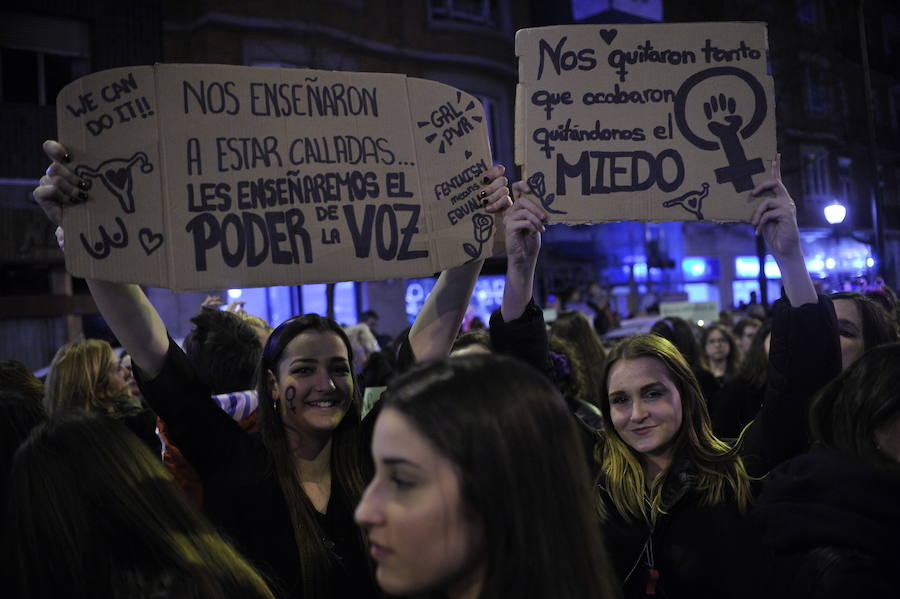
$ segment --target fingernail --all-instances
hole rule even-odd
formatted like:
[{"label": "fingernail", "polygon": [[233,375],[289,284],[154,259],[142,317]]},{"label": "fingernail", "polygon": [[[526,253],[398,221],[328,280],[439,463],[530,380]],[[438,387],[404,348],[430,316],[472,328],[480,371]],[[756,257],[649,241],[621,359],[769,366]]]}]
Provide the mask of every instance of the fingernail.
[{"label": "fingernail", "polygon": [[482,198],[486,198],[486,197],[488,194],[486,190],[483,190],[479,192],[479,197]]},{"label": "fingernail", "polygon": [[69,153],[65,153],[63,157],[63,162],[68,163],[71,161],[71,156]]},{"label": "fingernail", "polygon": [[80,201],[85,201],[88,199],[88,195],[83,191],[79,191],[77,195]]},{"label": "fingernail", "polygon": [[489,177],[485,176],[482,180],[483,184],[488,184],[492,181],[491,180]]},{"label": "fingernail", "polygon": [[84,180],[80,180],[78,183],[78,187],[83,190],[87,190],[88,188],[88,182]]},{"label": "fingernail", "polygon": [[490,201],[486,198],[483,198],[483,205],[487,206],[489,202]]}]

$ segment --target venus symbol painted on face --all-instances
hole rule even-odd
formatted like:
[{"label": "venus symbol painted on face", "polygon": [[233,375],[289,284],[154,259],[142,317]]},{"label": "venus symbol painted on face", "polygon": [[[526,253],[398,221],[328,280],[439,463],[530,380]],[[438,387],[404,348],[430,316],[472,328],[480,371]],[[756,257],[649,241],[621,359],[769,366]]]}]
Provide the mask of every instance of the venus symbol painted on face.
[{"label": "venus symbol painted on face", "polygon": [[289,409],[292,413],[296,413],[296,408],[294,402],[296,395],[296,387],[291,386],[286,389],[285,394],[285,398],[288,404]]}]

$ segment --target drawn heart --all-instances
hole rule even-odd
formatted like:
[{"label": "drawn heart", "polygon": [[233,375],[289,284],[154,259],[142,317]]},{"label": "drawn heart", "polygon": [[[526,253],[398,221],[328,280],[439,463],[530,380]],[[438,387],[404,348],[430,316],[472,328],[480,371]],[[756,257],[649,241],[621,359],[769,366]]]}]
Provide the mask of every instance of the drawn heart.
[{"label": "drawn heart", "polygon": [[150,229],[145,227],[139,231],[139,239],[141,244],[148,256],[150,255],[162,245],[163,241],[163,234],[154,234]]},{"label": "drawn heart", "polygon": [[466,150],[465,153],[465,158],[467,159],[471,157],[472,156],[472,152],[468,150]]},{"label": "drawn heart", "polygon": [[110,169],[106,171],[105,178],[117,188],[120,189],[124,189],[126,185],[128,177],[128,171],[124,168],[120,168],[118,169]]},{"label": "drawn heart", "polygon": [[609,46],[613,40],[614,40],[618,33],[616,29],[602,29],[598,31],[600,36]]}]

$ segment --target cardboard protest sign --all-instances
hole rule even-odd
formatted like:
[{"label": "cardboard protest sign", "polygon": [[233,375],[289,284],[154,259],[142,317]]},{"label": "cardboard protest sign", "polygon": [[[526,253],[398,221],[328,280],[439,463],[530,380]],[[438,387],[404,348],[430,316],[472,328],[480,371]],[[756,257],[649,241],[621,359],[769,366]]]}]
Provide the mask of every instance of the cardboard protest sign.
[{"label": "cardboard protest sign", "polygon": [[623,220],[669,221],[703,219],[721,221],[750,220],[757,201],[749,195],[754,186],[770,178],[770,163],[776,154],[773,78],[767,73],[767,35],[764,23],[696,23],[692,24],[584,25],[527,29],[516,32],[516,53],[520,60],[517,99],[516,160],[541,203],[554,220],[571,224]]},{"label": "cardboard protest sign", "polygon": [[679,301],[677,302],[664,302],[660,303],[660,318],[673,317],[679,317],[689,322],[696,323],[701,322],[705,324],[709,324],[718,320],[720,311],[718,301],[698,302]]},{"label": "cardboard protest sign", "polygon": [[423,276],[490,254],[495,218],[484,212],[478,195],[482,173],[492,166],[483,109],[476,99],[447,85],[400,75],[206,65],[159,65],[107,70],[81,78],[62,90],[57,100],[60,139],[75,159],[70,167],[89,184],[90,202],[64,210],[67,269],[78,276],[188,290]]}]

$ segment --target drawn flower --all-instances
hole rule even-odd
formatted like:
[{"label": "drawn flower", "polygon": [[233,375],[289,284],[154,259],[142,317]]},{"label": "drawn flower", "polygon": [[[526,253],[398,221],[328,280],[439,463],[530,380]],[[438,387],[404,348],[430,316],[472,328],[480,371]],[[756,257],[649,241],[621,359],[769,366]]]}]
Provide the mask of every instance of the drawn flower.
[{"label": "drawn flower", "polygon": [[478,213],[473,216],[474,232],[475,240],[482,244],[486,242],[491,236],[493,225],[493,219],[490,215]]},{"label": "drawn flower", "polygon": [[478,243],[478,247],[471,243],[467,242],[463,244],[464,251],[472,258],[467,263],[478,259],[481,255],[484,244],[490,239],[493,227],[493,216],[481,213],[473,215],[474,236],[474,240]]},{"label": "drawn flower", "polygon": [[544,197],[546,191],[544,179],[544,174],[541,172],[537,172],[527,179],[527,182],[532,191],[540,198]]}]

